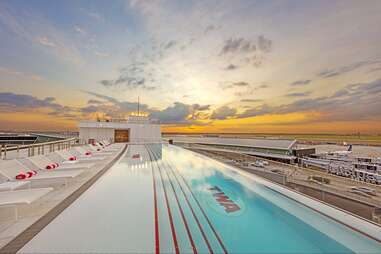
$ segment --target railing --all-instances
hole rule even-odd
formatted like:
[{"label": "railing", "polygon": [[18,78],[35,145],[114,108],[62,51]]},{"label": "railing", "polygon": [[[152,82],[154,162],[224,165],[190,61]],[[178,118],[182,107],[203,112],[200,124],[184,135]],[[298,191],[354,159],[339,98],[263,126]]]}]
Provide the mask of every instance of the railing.
[{"label": "railing", "polygon": [[20,145],[8,146],[3,144],[0,148],[0,159],[10,159],[22,157],[27,157],[53,152],[57,150],[67,149],[78,143],[78,138],[74,137],[75,138],[70,138],[62,140],[48,142],[26,145]]}]

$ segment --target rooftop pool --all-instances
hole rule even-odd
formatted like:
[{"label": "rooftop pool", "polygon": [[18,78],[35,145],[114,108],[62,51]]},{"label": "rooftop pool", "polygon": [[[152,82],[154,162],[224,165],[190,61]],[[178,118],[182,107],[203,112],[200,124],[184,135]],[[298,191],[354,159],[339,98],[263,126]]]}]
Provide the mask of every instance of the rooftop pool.
[{"label": "rooftop pool", "polygon": [[[377,226],[269,182],[214,160],[179,147],[168,145],[129,145],[128,150],[118,162],[114,165],[93,185],[22,248],[19,252],[26,253],[161,253],[381,253],[381,231]],[[328,210],[333,216],[323,215]],[[341,216],[346,224],[339,222]],[[367,233],[369,237],[359,231]]]}]

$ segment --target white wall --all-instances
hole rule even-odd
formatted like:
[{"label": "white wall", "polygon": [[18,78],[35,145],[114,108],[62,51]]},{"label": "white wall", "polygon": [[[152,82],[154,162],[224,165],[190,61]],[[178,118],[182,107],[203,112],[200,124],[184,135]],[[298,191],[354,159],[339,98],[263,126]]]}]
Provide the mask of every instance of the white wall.
[{"label": "white wall", "polygon": [[99,124],[99,122],[84,122],[80,123],[80,130],[79,137],[82,142],[88,142],[89,139],[102,140],[106,139],[112,141],[113,141],[114,137],[114,129],[130,129],[129,135],[130,141],[132,143],[156,143],[161,142],[161,132],[160,125],[156,124],[150,124],[128,123],[103,123]]}]

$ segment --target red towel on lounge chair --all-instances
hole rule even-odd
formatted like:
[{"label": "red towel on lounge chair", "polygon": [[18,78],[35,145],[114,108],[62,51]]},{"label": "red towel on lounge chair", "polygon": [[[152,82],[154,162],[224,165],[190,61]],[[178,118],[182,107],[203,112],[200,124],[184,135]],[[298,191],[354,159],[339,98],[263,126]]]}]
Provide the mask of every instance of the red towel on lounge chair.
[{"label": "red towel on lounge chair", "polygon": [[86,155],[90,155],[93,154],[89,151],[88,151],[84,154]]},{"label": "red towel on lounge chair", "polygon": [[29,178],[37,174],[37,171],[33,170],[30,170],[26,172],[26,176],[28,176],[25,178]]},{"label": "red towel on lounge chair", "polygon": [[60,165],[57,163],[50,163],[52,164],[48,164],[46,167],[46,169],[54,169],[58,167]]},{"label": "red towel on lounge chair", "polygon": [[27,174],[23,173],[25,172],[20,172],[19,174],[14,177],[18,180],[22,180],[27,178]]},{"label": "red towel on lounge chair", "polygon": [[69,161],[73,161],[77,160],[76,156],[71,156],[70,158],[69,156]]}]

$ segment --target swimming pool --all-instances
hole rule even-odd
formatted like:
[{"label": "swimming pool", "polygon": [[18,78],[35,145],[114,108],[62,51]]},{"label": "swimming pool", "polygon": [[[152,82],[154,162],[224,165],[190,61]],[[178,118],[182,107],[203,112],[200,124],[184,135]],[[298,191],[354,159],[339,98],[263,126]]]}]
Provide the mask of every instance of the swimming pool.
[{"label": "swimming pool", "polygon": [[368,253],[381,253],[380,243],[325,216],[288,197],[283,193],[271,187],[271,184],[201,155],[171,145],[130,145],[123,158],[72,204],[21,249],[24,253],[59,252],[80,252],[189,253],[351,253],[355,252]]}]

